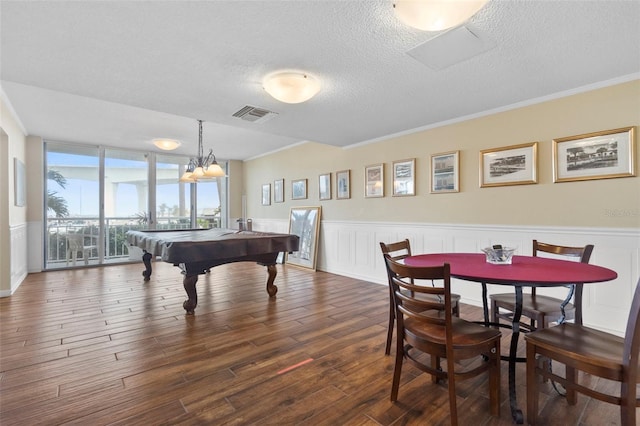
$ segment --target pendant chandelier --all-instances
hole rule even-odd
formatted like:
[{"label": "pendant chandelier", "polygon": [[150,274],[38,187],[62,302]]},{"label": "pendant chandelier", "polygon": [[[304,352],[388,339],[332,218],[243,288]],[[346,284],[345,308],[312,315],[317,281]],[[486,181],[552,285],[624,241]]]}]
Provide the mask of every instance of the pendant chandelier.
[{"label": "pendant chandelier", "polygon": [[211,149],[206,157],[203,155],[202,132],[202,120],[198,120],[199,126],[198,157],[190,159],[185,172],[179,180],[180,182],[189,183],[195,183],[200,180],[211,179],[218,177],[225,177],[225,172],[217,162],[216,158]]}]

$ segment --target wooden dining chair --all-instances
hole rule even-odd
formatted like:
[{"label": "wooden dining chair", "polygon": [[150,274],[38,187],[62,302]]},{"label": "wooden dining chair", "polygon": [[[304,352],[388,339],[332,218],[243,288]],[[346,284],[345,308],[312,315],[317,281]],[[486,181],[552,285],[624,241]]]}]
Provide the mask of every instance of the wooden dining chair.
[{"label": "wooden dining chair", "polygon": [[[640,406],[637,388],[639,381],[638,369],[640,346],[640,279],[636,287],[628,320],[624,339],[617,336],[576,324],[564,323],[554,327],[539,330],[525,335],[527,350],[526,358],[527,390],[527,422],[532,425],[538,424],[538,414],[539,376],[561,384],[566,388],[566,398],[569,405],[575,405],[577,401],[577,392],[599,400],[620,406],[621,426],[636,426],[636,408]],[[596,390],[592,386],[588,386],[584,377],[579,381],[579,372],[614,381],[620,382],[620,389],[610,395]],[[538,355],[565,365],[565,374],[564,378],[537,363]]]},{"label": "wooden dining chair", "polygon": [[[499,330],[463,320],[452,315],[452,299],[450,289],[450,267],[446,262],[443,266],[423,267],[411,267],[395,261],[385,253],[385,261],[391,273],[391,284],[396,315],[397,338],[395,363],[390,401],[397,401],[402,368],[404,361],[431,375],[434,383],[442,379],[447,380],[451,424],[457,425],[456,381],[473,377],[488,371],[490,410],[492,415],[499,416],[500,398],[500,342],[501,334]],[[439,285],[429,286],[420,286],[413,284],[411,280],[436,280]],[[464,368],[460,366],[460,361],[478,358],[475,363],[464,363]],[[442,358],[446,358],[446,368],[442,369],[441,362]]]},{"label": "wooden dining chair", "polygon": [[[383,255],[389,255],[392,260],[401,260],[407,257],[411,256],[410,240],[406,239],[405,240],[387,244],[380,241],[380,245]],[[395,309],[393,301],[393,293],[391,285],[391,275],[387,266],[387,274],[389,282],[389,318],[385,354],[389,356],[391,347],[395,320]],[[455,316],[459,317],[460,313],[459,309],[460,295],[456,294],[452,294],[452,309]]]},{"label": "wooden dining chair", "polygon": [[[569,291],[567,298],[563,300],[548,296],[536,294],[536,288],[532,287],[530,294],[523,294],[522,315],[530,320],[529,324],[520,320],[520,327],[530,331],[540,328],[547,328],[550,323],[571,320],[578,324],[582,324],[582,305],[583,285],[582,283],[568,285]],[[587,245],[583,247],[572,247],[555,245],[539,242],[533,239],[533,257],[542,252],[572,258],[578,258],[581,263],[588,263],[594,247],[593,245]],[[491,304],[492,322],[496,323],[501,319],[512,321],[515,305],[515,297],[513,293],[501,293],[490,295]],[[569,302],[573,297],[573,303]]]}]

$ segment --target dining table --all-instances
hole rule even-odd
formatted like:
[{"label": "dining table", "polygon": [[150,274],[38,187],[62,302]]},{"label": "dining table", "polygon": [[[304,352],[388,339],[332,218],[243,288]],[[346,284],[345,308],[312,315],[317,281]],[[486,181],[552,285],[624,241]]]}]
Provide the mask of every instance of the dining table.
[{"label": "dining table", "polygon": [[499,326],[489,322],[487,284],[505,285],[514,287],[515,309],[510,327],[512,331],[509,355],[505,357],[508,362],[510,410],[514,423],[523,424],[523,413],[518,407],[516,391],[516,363],[525,360],[517,357],[517,349],[520,330],[520,321],[522,313],[523,287],[557,287],[570,285],[607,282],[617,278],[617,273],[611,269],[591,264],[543,257],[514,255],[511,259],[511,263],[497,264],[488,262],[484,253],[433,253],[415,255],[404,258],[404,264],[411,266],[436,266],[449,263],[451,277],[482,284],[482,290],[484,317],[484,324],[488,326]]}]

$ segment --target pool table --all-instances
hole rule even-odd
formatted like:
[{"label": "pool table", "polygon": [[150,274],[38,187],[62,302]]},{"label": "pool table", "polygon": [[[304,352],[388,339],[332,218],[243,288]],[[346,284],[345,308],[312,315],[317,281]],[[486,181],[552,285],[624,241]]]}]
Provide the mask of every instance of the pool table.
[{"label": "pool table", "polygon": [[276,261],[279,253],[298,251],[300,238],[296,235],[214,228],[212,229],[163,230],[137,231],[127,231],[127,240],[130,245],[141,248],[144,253],[142,257],[145,267],[143,274],[145,282],[150,279],[152,271],[151,262],[152,258],[159,256],[161,260],[180,267],[184,276],[183,284],[188,297],[183,306],[189,315],[194,315],[197,304],[196,284],[199,275],[207,273],[212,268],[219,265],[235,262],[250,261],[266,266],[268,274],[266,289],[270,297],[274,297],[278,290],[274,283],[277,274]]}]

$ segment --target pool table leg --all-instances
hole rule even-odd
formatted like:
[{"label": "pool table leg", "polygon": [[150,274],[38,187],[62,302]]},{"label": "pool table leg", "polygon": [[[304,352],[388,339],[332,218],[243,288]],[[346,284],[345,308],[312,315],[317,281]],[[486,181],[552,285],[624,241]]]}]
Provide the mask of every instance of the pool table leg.
[{"label": "pool table leg", "polygon": [[268,277],[267,283],[266,285],[266,289],[270,297],[271,297],[275,296],[278,290],[277,286],[274,283],[277,273],[277,269],[275,264],[271,264],[267,265],[264,265],[267,267]]},{"label": "pool table leg", "polygon": [[143,278],[144,276],[144,281],[149,281],[152,273],[152,265],[151,267],[152,254],[148,252],[145,250],[143,250],[144,253],[142,257],[143,262],[145,267],[145,271],[142,272]]},{"label": "pool table leg", "polygon": [[197,298],[196,285],[198,278],[198,274],[193,275],[189,275],[185,274],[183,281],[183,285],[186,292],[188,296],[188,300],[184,301],[183,308],[187,311],[187,315],[194,315],[197,304]]}]

